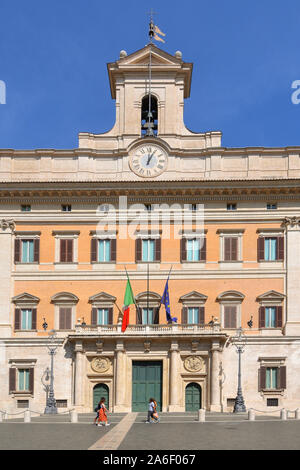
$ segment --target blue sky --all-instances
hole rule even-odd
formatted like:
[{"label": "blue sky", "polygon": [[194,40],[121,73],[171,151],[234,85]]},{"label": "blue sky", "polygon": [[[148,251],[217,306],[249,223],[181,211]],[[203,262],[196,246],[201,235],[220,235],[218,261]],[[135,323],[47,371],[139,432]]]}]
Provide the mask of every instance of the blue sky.
[{"label": "blue sky", "polygon": [[148,43],[148,13],[151,7],[156,12],[155,21],[166,34],[166,44],[156,44],[172,54],[181,49],[185,61],[194,63],[191,94],[185,105],[185,122],[188,128],[196,132],[219,130],[223,132],[222,145],[228,147],[265,146],[269,147],[300,145],[300,105],[291,104],[292,82],[300,79],[299,27],[300,23],[300,0],[225,0],[198,1],[194,0],[153,0],[149,3],[136,0],[120,1],[78,0],[0,0],[0,79],[6,83],[6,105],[0,104],[0,148],[76,148],[78,144],[78,132],[104,133],[114,125],[115,104],[110,95],[106,64],[119,58],[119,50],[124,49],[130,54]]}]

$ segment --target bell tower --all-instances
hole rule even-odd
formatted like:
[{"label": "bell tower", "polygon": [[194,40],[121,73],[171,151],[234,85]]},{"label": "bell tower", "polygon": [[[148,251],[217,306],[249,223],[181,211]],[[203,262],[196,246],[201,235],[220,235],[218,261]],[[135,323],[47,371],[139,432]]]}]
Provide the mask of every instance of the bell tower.
[{"label": "bell tower", "polygon": [[[79,147],[98,149],[109,146],[115,149],[125,149],[135,140],[146,136],[157,137],[166,141],[170,147],[184,148],[183,140],[188,140],[194,142],[196,148],[217,147],[221,145],[221,132],[195,133],[187,129],[184,123],[184,101],[190,97],[193,63],[182,61],[182,53],[178,50],[174,55],[170,54],[150,43],[143,48],[129,55],[123,49],[118,60],[107,64],[111,95],[116,105],[116,117],[114,127],[108,132],[100,134],[79,133]],[[189,142],[189,147],[193,149],[194,145]]]}]

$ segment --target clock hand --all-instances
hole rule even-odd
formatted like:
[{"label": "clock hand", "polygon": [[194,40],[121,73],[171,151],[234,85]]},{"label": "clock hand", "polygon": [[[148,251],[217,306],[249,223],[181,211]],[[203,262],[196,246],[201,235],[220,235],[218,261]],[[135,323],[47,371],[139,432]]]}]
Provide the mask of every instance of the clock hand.
[{"label": "clock hand", "polygon": [[150,162],[155,152],[155,151],[151,154],[153,155],[148,156],[147,164],[148,166]]}]

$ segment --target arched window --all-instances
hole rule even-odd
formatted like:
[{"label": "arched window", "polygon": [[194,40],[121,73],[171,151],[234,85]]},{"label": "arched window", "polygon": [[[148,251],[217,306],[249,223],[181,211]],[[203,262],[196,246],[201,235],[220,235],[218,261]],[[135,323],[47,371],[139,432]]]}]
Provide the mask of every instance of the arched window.
[{"label": "arched window", "polygon": [[142,136],[156,136],[158,129],[158,105],[157,98],[151,94],[151,99],[149,99],[149,94],[144,96],[142,100],[141,117],[141,132]]}]

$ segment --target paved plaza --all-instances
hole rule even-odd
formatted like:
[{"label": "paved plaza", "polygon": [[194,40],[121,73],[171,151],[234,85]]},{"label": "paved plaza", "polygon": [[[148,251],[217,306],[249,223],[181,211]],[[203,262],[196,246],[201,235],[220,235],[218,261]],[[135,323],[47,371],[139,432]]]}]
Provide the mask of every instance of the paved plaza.
[{"label": "paved plaza", "polygon": [[279,415],[257,416],[255,421],[248,421],[247,415],[236,415],[224,413],[207,413],[205,423],[198,423],[196,413],[161,413],[161,422],[157,424],[145,424],[146,413],[110,414],[111,427],[97,427],[92,425],[94,414],[81,414],[78,418],[78,423],[70,423],[69,415],[65,414],[54,416],[43,416],[32,418],[31,423],[24,423],[22,419],[9,419],[0,423],[0,450],[120,450],[236,450],[298,450],[300,446],[300,421],[291,416],[285,421],[280,420]]}]

